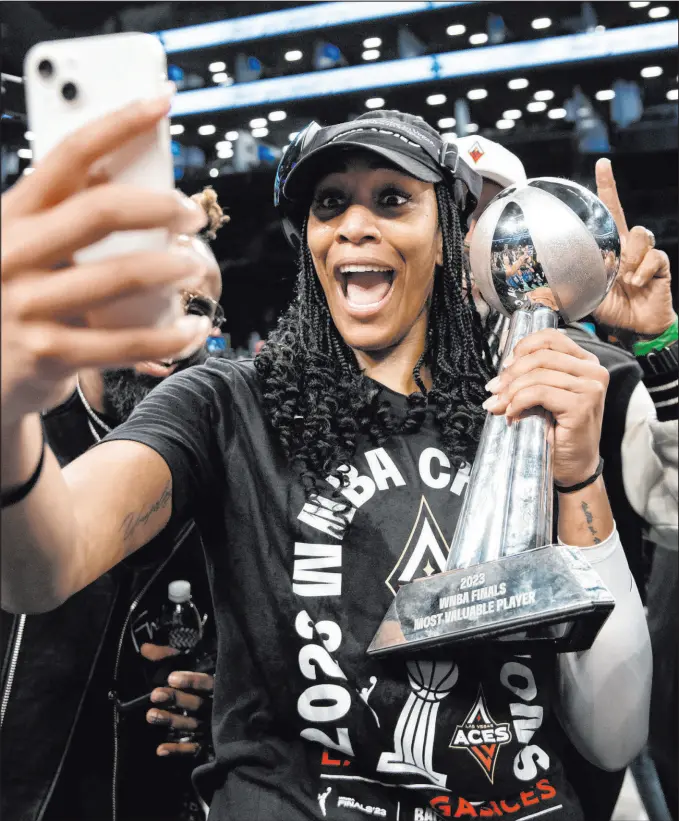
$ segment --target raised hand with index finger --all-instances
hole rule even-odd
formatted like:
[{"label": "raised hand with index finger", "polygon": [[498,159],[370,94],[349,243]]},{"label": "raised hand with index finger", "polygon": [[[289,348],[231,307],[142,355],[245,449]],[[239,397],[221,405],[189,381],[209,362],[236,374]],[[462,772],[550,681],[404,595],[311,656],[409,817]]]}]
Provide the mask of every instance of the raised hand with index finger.
[{"label": "raised hand with index finger", "polygon": [[610,160],[603,158],[597,161],[595,169],[598,196],[610,211],[620,234],[621,246],[621,260],[618,274],[607,296],[593,314],[597,320],[610,328],[625,329],[641,336],[654,337],[663,333],[673,322],[676,316],[672,305],[671,278],[669,260],[666,253],[655,248],[655,239],[652,232],[641,226],[628,228],[624,212],[619,198]]}]

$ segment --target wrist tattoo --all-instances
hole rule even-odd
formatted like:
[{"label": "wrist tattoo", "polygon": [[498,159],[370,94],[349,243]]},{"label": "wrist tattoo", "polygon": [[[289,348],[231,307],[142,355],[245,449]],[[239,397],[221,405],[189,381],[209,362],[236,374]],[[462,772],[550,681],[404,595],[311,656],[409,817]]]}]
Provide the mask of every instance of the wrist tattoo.
[{"label": "wrist tattoo", "polygon": [[592,536],[594,544],[601,544],[601,539],[597,535],[597,531],[593,525],[593,515],[590,510],[588,505],[586,502],[582,502],[581,505],[589,531]]},{"label": "wrist tattoo", "polygon": [[128,514],[123,520],[120,529],[122,531],[124,540],[127,541],[131,539],[139,525],[145,525],[153,514],[166,507],[170,503],[172,494],[171,487],[172,482],[168,482],[165,487],[160,497],[153,503],[140,513],[134,512]]}]

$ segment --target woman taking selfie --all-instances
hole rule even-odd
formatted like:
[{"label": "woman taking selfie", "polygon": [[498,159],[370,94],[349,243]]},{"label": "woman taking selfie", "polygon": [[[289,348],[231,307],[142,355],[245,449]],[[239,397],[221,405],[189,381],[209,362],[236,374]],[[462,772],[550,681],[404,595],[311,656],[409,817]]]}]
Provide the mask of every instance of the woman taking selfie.
[{"label": "woman taking selfie", "polygon": [[[296,295],[254,363],[217,360],[169,378],[138,407],[132,417],[97,447],[61,471],[44,445],[37,412],[62,381],[78,368],[168,357],[199,343],[208,330],[202,327],[112,331],[74,326],[73,318],[122,294],[188,275],[175,261],[150,260],[147,255],[101,263],[94,277],[84,264],[53,272],[51,267],[110,230],[166,226],[177,231],[196,230],[194,213],[177,199],[158,194],[156,208],[137,207],[136,193],[103,183],[88,187],[86,170],[111,148],[145,131],[167,113],[169,102],[137,105],[72,136],[3,201],[3,606],[11,611],[48,611],[176,521],[195,518],[205,545],[221,643],[212,712],[216,761],[201,776],[212,792],[211,819],[397,819],[511,816],[520,820],[547,811],[554,820],[582,818],[558,750],[571,743],[602,769],[624,767],[645,742],[649,687],[648,635],[600,477],[559,498],[559,539],[580,549],[598,571],[618,603],[589,652],[514,656],[487,647],[451,650],[449,661],[368,658],[365,652],[400,584],[443,569],[484,419],[485,386],[492,377],[478,317],[462,280],[462,241],[480,183],[437,133],[415,116],[378,112],[322,130],[314,123],[298,136],[278,170],[275,195],[286,231],[300,251]],[[556,331],[541,331],[519,343],[485,407],[510,421],[536,404],[555,416],[554,473],[557,487],[583,484],[595,474],[607,374],[593,356]]]}]

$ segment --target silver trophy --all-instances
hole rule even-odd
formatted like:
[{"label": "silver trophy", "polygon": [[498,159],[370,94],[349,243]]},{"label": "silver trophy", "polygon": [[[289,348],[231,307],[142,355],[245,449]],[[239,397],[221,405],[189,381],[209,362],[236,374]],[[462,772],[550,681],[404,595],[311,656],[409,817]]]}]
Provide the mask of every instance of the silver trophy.
[{"label": "silver trophy", "polygon": [[[588,649],[616,602],[580,551],[553,543],[553,419],[543,408],[534,408],[508,428],[504,416],[487,415],[471,474],[468,489],[443,573],[414,581],[400,588],[368,650],[368,654],[411,653],[461,642],[496,640],[516,651],[545,643],[559,651]],[[499,367],[520,340],[532,332],[581,319],[595,309],[605,297],[617,273],[620,257],[620,238],[610,212],[596,196],[578,184],[563,179],[539,178],[503,190],[489,205],[476,225],[470,248],[471,269],[480,292],[490,306],[511,320]]]}]

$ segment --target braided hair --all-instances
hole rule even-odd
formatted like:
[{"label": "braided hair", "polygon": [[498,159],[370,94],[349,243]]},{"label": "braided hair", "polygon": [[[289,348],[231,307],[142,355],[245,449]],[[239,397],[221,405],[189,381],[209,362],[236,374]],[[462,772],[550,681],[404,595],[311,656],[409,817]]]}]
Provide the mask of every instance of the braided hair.
[{"label": "braided hair", "polygon": [[[315,271],[304,227],[294,298],[254,362],[262,385],[264,409],[291,464],[300,474],[309,500],[318,494],[335,499],[349,509],[338,491],[349,482],[346,474],[362,435],[379,447],[395,434],[414,432],[421,428],[428,407],[433,410],[443,449],[457,469],[473,459],[485,417],[481,404],[485,397],[484,385],[491,376],[492,365],[481,322],[472,298],[470,276],[463,273],[462,249],[463,241],[460,213],[445,183],[435,185],[443,247],[443,265],[436,268],[430,305],[425,347],[412,373],[420,392],[409,395],[405,419],[395,420],[386,401],[380,399],[380,385],[362,375],[354,354],[334,326],[321,284]],[[419,373],[426,364],[432,377],[432,387],[428,392]]]}]

